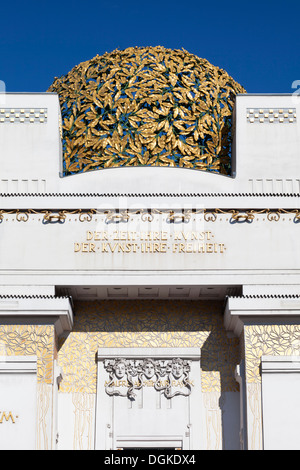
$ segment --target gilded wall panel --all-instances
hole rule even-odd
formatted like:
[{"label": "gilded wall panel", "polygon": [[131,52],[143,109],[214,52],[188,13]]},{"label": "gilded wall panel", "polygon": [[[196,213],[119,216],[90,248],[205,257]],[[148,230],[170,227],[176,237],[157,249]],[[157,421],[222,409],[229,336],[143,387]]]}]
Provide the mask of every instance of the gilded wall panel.
[{"label": "gilded wall panel", "polygon": [[51,384],[53,379],[53,361],[55,349],[55,335],[54,326],[50,325],[0,325],[0,355],[6,356],[21,355],[37,355],[37,379],[38,383],[46,383]]},{"label": "gilded wall panel", "polygon": [[201,347],[202,391],[213,392],[236,391],[238,386],[234,378],[234,369],[239,360],[239,347],[237,339],[228,337],[223,326],[222,304],[218,302],[133,300],[134,301],[111,301],[75,302],[75,321],[73,331],[60,344],[58,355],[58,362],[63,372],[63,380],[60,388],[61,392],[75,393],[79,392],[96,393],[96,365],[95,356],[98,348],[105,347]]},{"label": "gilded wall panel", "polygon": [[300,325],[288,325],[275,324],[271,325],[251,325],[245,326],[245,345],[244,343],[246,362],[246,379],[248,383],[261,383],[260,364],[262,355],[278,355],[282,356],[289,355],[300,355]]}]

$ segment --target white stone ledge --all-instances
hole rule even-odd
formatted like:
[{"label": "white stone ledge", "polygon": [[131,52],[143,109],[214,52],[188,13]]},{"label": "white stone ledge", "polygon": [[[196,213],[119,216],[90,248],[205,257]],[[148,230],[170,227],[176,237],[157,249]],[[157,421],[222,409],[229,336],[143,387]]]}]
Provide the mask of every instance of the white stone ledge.
[{"label": "white stone ledge", "polygon": [[0,298],[0,324],[14,324],[18,323],[25,324],[32,324],[36,325],[41,324],[53,324],[59,336],[65,332],[71,331],[73,326],[73,313],[71,304],[69,298],[58,298],[47,296],[28,296],[28,298],[24,298],[21,296],[9,296]]},{"label": "white stone ledge", "polygon": [[290,295],[282,296],[279,295],[275,296],[249,296],[228,298],[226,304],[224,314],[224,325],[227,330],[233,331],[235,335],[240,336],[245,325],[250,324],[260,324],[264,322],[271,324],[280,320],[282,320],[287,323],[300,323],[300,297]]},{"label": "white stone ledge", "polygon": [[136,359],[150,357],[148,358],[163,359],[177,356],[181,358],[193,360],[200,360],[201,352],[201,348],[171,348],[173,347],[165,348],[125,348],[121,347],[119,348],[99,348],[97,354],[97,360],[99,361],[103,360],[107,358],[123,357],[129,359]]},{"label": "white stone ledge", "polygon": [[7,373],[37,373],[37,356],[33,355],[34,356],[0,356],[0,374]]},{"label": "white stone ledge", "polygon": [[300,372],[300,356],[262,356],[261,361],[261,369],[263,373],[291,373]]}]

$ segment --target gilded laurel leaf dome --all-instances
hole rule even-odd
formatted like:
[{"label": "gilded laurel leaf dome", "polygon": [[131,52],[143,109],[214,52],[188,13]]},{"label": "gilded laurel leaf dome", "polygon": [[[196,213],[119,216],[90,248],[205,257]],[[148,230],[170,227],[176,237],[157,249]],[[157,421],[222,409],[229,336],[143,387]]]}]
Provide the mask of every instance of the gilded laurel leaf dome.
[{"label": "gilded laurel leaf dome", "polygon": [[58,93],[62,112],[63,150],[63,172],[65,176],[104,168],[130,166],[164,166],[189,168],[219,173],[227,175],[231,175],[231,149],[232,117],[235,95],[246,91],[223,70],[184,50],[173,50],[159,47],[133,47],[99,55],[74,67],[67,75],[55,79],[48,91]]}]

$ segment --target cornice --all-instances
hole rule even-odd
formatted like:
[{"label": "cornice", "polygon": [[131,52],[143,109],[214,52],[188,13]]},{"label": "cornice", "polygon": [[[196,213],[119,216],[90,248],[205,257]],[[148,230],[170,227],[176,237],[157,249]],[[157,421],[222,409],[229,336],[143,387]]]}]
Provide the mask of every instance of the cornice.
[{"label": "cornice", "polygon": [[300,193],[228,193],[163,193],[165,192],[157,193],[85,193],[76,192],[72,193],[0,193],[0,198],[5,197],[9,198],[14,197],[86,197],[103,197],[107,198],[122,197],[128,197],[132,198],[141,197],[249,197],[253,198],[258,197],[270,197],[274,198],[281,197],[300,197]]},{"label": "cornice", "polygon": [[0,316],[1,324],[12,324],[16,323],[27,324],[39,324],[54,325],[56,331],[59,336],[66,332],[71,331],[73,326],[73,318],[72,299],[67,296],[57,297],[59,296],[45,295],[0,295]]},{"label": "cornice", "polygon": [[296,294],[275,294],[257,295],[227,296],[224,314],[224,325],[226,329],[233,332],[236,336],[240,336],[243,330],[245,325],[259,324],[263,322],[269,324],[280,321],[288,323],[293,322],[299,324],[300,318],[300,295]]},{"label": "cornice", "polygon": [[278,298],[282,299],[293,298],[300,298],[300,295],[296,294],[248,294],[247,295],[243,295],[229,296],[226,298],[231,299],[278,299]]},{"label": "cornice", "polygon": [[71,300],[71,297],[69,296],[64,296],[48,295],[40,294],[42,295],[36,294],[28,294],[30,295],[23,294],[2,295],[4,294],[0,295],[0,300],[3,299],[58,299],[56,300],[66,299]]}]

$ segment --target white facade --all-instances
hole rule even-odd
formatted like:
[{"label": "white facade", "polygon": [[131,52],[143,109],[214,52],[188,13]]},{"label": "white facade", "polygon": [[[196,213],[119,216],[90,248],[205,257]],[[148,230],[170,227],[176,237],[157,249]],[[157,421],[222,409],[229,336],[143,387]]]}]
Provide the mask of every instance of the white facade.
[{"label": "white facade", "polygon": [[[28,433],[28,447],[55,449],[144,447],[196,449],[260,449],[300,447],[298,439],[299,408],[297,402],[300,347],[300,263],[299,229],[300,225],[300,98],[294,95],[238,95],[236,100],[233,166],[236,174],[232,178],[200,171],[176,168],[143,167],[106,169],[61,178],[62,158],[59,102],[56,94],[7,94],[0,110],[0,316],[1,322],[0,355],[10,361],[25,357],[30,361],[38,354],[36,369],[27,388],[37,387],[37,399],[30,405],[26,393],[20,393],[19,423],[31,405],[40,418],[35,430]],[[210,331],[202,342],[197,362],[192,354],[190,375],[196,385],[189,396],[164,397],[166,408],[176,399],[172,422],[179,416],[177,431],[159,430],[155,423],[161,411],[163,423],[167,415],[158,408],[154,386],[143,389],[147,428],[143,427],[142,404],[130,416],[130,433],[119,427],[132,403],[127,396],[110,396],[103,385],[108,378],[101,375],[102,361],[122,357],[129,362],[133,357],[158,359],[163,346],[161,337],[155,350],[128,343],[126,349],[103,337],[112,330],[81,329],[82,343],[93,359],[91,380],[86,380],[83,391],[71,381],[71,363],[80,359],[67,348],[71,337],[76,339],[76,303],[110,301],[118,307],[123,302],[193,302],[208,309],[216,303],[222,304],[222,327],[230,341],[240,341],[241,355],[236,364],[236,390],[224,388],[224,371],[209,369],[210,387],[205,387],[205,352],[207,347],[213,355],[214,342],[209,346]],[[173,342],[167,355],[170,359],[189,355],[191,345],[176,337],[179,329],[169,332]],[[3,447],[19,447],[17,424],[0,416],[0,434],[7,426],[12,440]],[[7,403],[4,413],[16,413],[15,404]],[[0,366],[1,383],[8,379],[6,368]],[[188,403],[192,414],[187,418],[183,411]],[[37,337],[38,351],[30,346]],[[218,385],[211,386],[216,372]],[[113,410],[117,413],[111,422],[110,417]],[[278,402],[286,404],[278,410]]]}]

